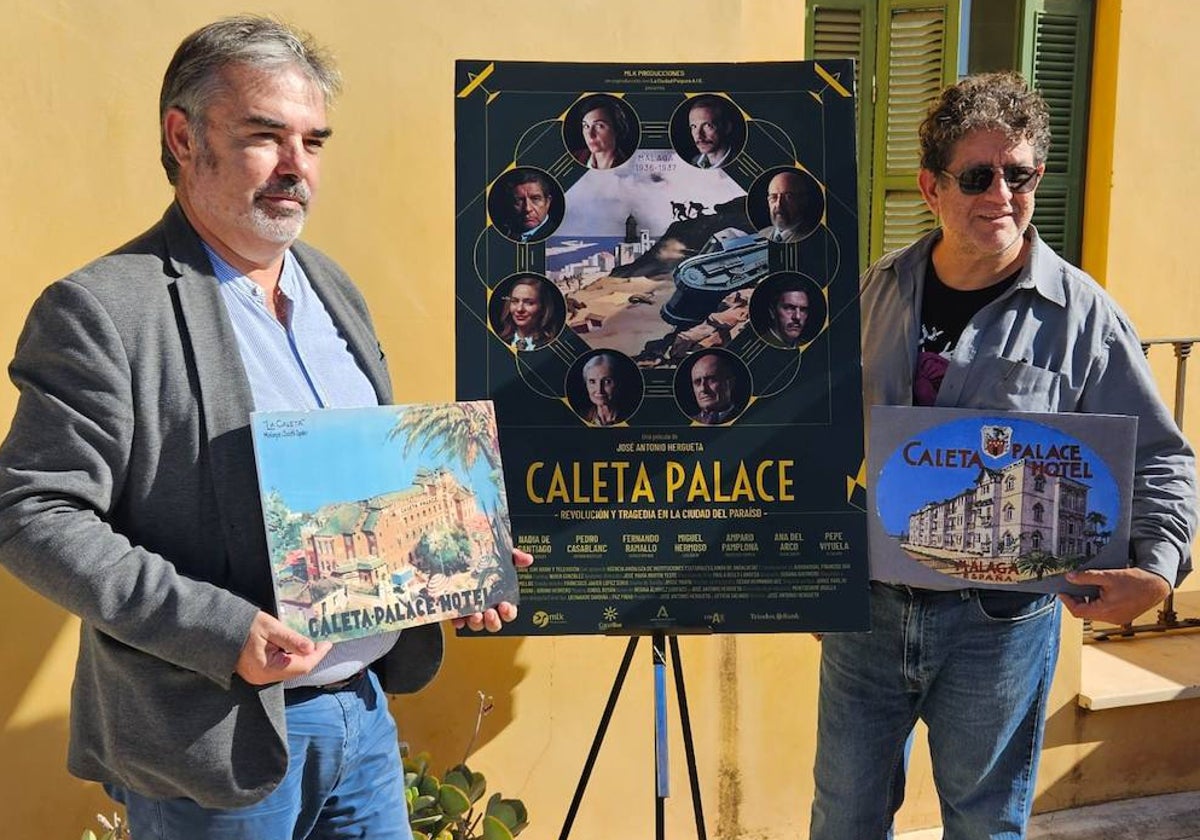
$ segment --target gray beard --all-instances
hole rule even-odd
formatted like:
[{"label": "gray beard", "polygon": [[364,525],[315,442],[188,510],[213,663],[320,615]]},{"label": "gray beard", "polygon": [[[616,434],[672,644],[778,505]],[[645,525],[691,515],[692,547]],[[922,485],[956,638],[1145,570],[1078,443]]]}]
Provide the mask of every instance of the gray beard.
[{"label": "gray beard", "polygon": [[289,243],[299,238],[306,220],[306,213],[302,212],[284,216],[273,216],[269,214],[256,204],[250,213],[249,220],[254,230],[268,240],[281,244]]}]

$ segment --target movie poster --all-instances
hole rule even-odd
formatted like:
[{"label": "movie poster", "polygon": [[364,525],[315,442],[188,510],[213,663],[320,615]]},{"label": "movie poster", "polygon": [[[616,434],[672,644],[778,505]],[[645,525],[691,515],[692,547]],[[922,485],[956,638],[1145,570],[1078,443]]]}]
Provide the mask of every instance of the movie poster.
[{"label": "movie poster", "polygon": [[456,70],[457,393],[460,399],[493,399],[498,417],[515,543],[538,558],[520,577],[524,608],[510,632],[533,634],[628,632],[657,629],[727,632],[833,631],[865,629],[868,574],[860,371],[853,69],[850,61],[728,64],[627,65],[459,61]]},{"label": "movie poster", "polygon": [[878,406],[871,408],[869,490],[872,578],[934,589],[989,587],[1035,592],[1088,592],[1063,578],[1071,570],[1127,566],[1137,418],[1111,415],[1014,413],[964,409]]},{"label": "movie poster", "polygon": [[471,614],[503,601],[519,601],[494,411],[487,401],[252,413],[251,425],[278,616],[286,625],[317,641],[340,641]]}]

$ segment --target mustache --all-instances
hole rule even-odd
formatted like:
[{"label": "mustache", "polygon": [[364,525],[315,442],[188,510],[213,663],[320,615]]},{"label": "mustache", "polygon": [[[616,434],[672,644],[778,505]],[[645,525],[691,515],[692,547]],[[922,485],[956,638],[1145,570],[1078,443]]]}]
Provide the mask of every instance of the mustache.
[{"label": "mustache", "polygon": [[258,199],[266,195],[291,199],[297,201],[306,207],[311,195],[306,183],[294,177],[287,177],[273,180],[266,183],[255,192],[254,197]]}]

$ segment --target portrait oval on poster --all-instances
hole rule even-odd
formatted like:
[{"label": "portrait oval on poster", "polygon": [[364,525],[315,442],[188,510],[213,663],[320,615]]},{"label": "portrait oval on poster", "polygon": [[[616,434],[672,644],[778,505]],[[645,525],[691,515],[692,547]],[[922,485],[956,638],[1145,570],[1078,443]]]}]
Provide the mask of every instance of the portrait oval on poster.
[{"label": "portrait oval on poster", "polygon": [[1077,568],[1115,565],[1107,555],[1126,550],[1112,538],[1124,524],[1120,487],[1105,458],[1081,440],[1063,430],[1009,414],[966,417],[923,428],[900,439],[883,453],[873,492],[875,508],[887,545],[873,546],[872,555],[896,557],[896,551],[930,571],[954,580],[956,585],[997,585],[1042,586]]}]

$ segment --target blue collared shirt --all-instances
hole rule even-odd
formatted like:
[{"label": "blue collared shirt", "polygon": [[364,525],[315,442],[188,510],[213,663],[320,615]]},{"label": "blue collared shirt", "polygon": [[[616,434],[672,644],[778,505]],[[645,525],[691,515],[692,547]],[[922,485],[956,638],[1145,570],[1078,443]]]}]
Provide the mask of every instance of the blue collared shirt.
[{"label": "blue collared shirt", "polygon": [[292,253],[286,252],[278,287],[289,303],[290,317],[286,328],[268,309],[263,289],[231,266],[205,244],[223,300],[237,336],[238,347],[254,398],[256,411],[372,406],[378,404],[378,397]]},{"label": "blue collared shirt", "polygon": [[[239,351],[257,410],[295,410],[373,406],[379,404],[377,395],[291,251],[286,251],[278,288],[286,298],[291,313],[286,327],[269,310],[263,289],[227,263],[204,242],[225,307],[234,328]],[[285,687],[318,685],[345,679],[387,652],[395,642],[398,631],[335,644],[332,650],[309,675],[285,682]]]}]

